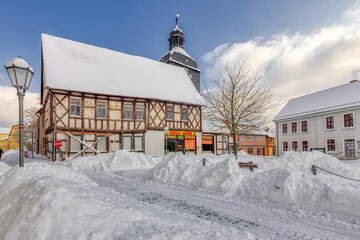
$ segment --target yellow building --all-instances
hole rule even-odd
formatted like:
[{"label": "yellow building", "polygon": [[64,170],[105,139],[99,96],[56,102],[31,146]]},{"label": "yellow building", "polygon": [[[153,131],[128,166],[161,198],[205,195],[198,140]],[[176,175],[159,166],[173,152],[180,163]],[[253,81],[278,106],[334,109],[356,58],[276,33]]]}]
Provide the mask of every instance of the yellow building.
[{"label": "yellow building", "polygon": [[18,125],[16,125],[12,127],[10,133],[8,134],[0,134],[0,147],[4,152],[10,150],[10,149],[14,149],[15,150],[19,148],[18,133]]},{"label": "yellow building", "polygon": [[275,155],[276,147],[276,143],[274,135],[269,132],[268,136],[266,136],[266,156],[275,156],[276,154]]}]

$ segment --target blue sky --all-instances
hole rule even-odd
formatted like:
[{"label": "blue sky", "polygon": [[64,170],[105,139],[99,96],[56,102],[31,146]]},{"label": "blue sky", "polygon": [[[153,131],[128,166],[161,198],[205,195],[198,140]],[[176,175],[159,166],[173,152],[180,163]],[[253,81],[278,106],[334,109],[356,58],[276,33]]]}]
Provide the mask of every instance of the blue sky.
[{"label": "blue sky", "polygon": [[[95,1],[91,0],[75,1],[36,1],[2,0],[0,10],[0,64],[4,65],[8,60],[21,55],[36,71],[29,92],[36,93],[40,92],[41,60],[41,33],[45,33],[114,50],[130,54],[142,56],[157,60],[168,51],[168,35],[174,26],[174,21],[176,10],[180,15],[179,26],[185,33],[185,49],[198,63],[201,73],[202,82],[207,79],[216,77],[225,59],[234,60],[244,57],[250,57],[250,62],[254,67],[259,68],[268,76],[276,75],[278,79],[280,69],[275,73],[271,69],[279,64],[279,56],[286,57],[286,42],[293,50],[303,42],[319,39],[324,29],[331,29],[339,25],[347,27],[357,24],[358,11],[351,11],[358,8],[356,1],[347,0],[339,1],[331,0],[303,1],[274,0],[242,1],[238,0],[226,1],[175,1],[171,0],[155,1],[138,1]],[[0,87],[10,85],[5,69],[0,67]],[[278,95],[283,101],[308,92],[302,91],[287,95]],[[0,128],[9,126],[11,122],[0,119]],[[341,83],[334,81],[327,84],[321,84],[322,89]],[[352,76],[359,66],[345,69]],[[278,80],[268,79],[271,84],[279,84]],[[277,51],[277,54],[265,55],[269,52]],[[350,33],[352,37],[357,34],[357,30]],[[326,46],[330,45],[326,41],[322,40]],[[342,40],[340,35],[336,42]],[[263,57],[269,60],[264,63]],[[307,49],[312,47],[302,46]],[[264,53],[264,49],[270,50]]]}]

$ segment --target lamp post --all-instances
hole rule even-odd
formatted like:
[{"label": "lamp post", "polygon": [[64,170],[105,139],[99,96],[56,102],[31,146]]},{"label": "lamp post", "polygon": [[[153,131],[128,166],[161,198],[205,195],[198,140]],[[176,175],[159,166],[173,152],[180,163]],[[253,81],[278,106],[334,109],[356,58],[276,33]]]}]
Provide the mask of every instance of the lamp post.
[{"label": "lamp post", "polygon": [[167,155],[167,150],[168,152],[167,147],[167,139],[169,128],[167,127],[164,128],[165,138],[165,155]]},{"label": "lamp post", "polygon": [[23,116],[23,101],[25,94],[27,88],[28,90],[33,75],[35,71],[29,66],[27,62],[20,57],[11,60],[5,64],[5,67],[9,76],[12,86],[16,88],[19,101],[19,139],[20,143],[19,152],[19,167],[24,167],[24,134],[23,129],[24,131]]}]

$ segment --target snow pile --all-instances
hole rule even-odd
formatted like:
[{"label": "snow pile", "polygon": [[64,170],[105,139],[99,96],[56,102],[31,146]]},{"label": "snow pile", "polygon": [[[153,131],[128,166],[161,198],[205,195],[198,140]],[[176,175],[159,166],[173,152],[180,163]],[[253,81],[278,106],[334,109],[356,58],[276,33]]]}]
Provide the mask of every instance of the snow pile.
[{"label": "snow pile", "polygon": [[114,171],[126,169],[144,169],[151,168],[159,162],[158,158],[155,158],[151,156],[137,153],[129,152],[126,150],[121,150],[113,153],[109,153],[92,156],[81,157],[73,159],[68,162],[64,162],[65,165],[74,169],[77,170],[106,171]]},{"label": "snow pile", "polygon": [[5,173],[12,168],[5,163],[1,162],[0,163],[0,175],[4,174]]},{"label": "snow pile", "polygon": [[235,159],[230,157],[214,165],[208,164],[204,167],[199,163],[199,157],[190,157],[179,154],[172,154],[167,156],[157,165],[152,169],[147,172],[146,178],[152,180],[166,183],[176,185],[186,186],[216,192],[231,196],[240,196],[259,199],[264,199],[276,202],[284,203],[290,205],[301,205],[315,209],[330,210],[335,210],[347,214],[360,217],[360,183],[335,176],[319,170],[317,175],[313,175],[310,167],[314,164],[329,171],[345,176],[360,179],[360,167],[356,165],[349,165],[340,161],[333,157],[319,152],[306,152],[300,153],[291,151],[285,153],[282,157],[274,159],[265,159],[261,157],[250,156],[243,152],[239,153],[239,160],[243,162],[252,161],[260,167],[251,173],[248,169],[239,168]]},{"label": "snow pile", "polygon": [[175,215],[168,210],[162,210],[160,214],[157,209],[153,209],[137,203],[133,199],[109,189],[100,188],[83,173],[62,166],[45,163],[29,163],[23,168],[15,167],[0,177],[0,216],[0,235],[2,239],[99,239],[191,239],[195,236],[200,239],[217,239],[222,237],[226,239],[247,238],[254,237],[245,232],[243,236],[234,235],[230,229],[204,220],[200,220],[187,216]]},{"label": "snow pile", "polygon": [[[19,150],[14,150],[12,149],[5,152],[4,153],[1,159],[1,161],[12,167],[13,166],[15,166],[19,164]],[[43,161],[49,161],[49,160],[46,156],[40,155],[34,153],[34,158],[32,158],[32,152],[30,151],[28,151],[28,157],[24,157],[24,163]],[[27,151],[26,149],[25,151]]]}]

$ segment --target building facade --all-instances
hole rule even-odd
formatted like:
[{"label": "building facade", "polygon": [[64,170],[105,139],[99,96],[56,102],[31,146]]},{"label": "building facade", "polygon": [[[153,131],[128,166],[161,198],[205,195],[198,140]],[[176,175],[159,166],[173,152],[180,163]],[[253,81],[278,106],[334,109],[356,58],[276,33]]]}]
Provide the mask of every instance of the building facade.
[{"label": "building facade", "polygon": [[340,159],[353,159],[359,157],[360,123],[360,82],[356,81],[350,83],[290,100],[280,113],[275,117],[274,121],[276,125],[277,145],[277,155],[280,155],[287,151],[291,150],[300,152],[317,150],[334,156]]},{"label": "building facade", "polygon": [[19,136],[18,125],[14,125],[16,126],[12,126],[12,127],[9,134],[7,134],[7,136],[2,138],[0,141],[0,147],[4,152],[9,150],[11,149],[15,149],[13,150],[19,149]]},{"label": "building facade", "polygon": [[268,156],[275,156],[276,154],[276,139],[274,135],[269,131],[267,136],[266,137],[266,150],[265,155]]},{"label": "building facade", "polygon": [[266,136],[268,135],[259,133],[257,134],[243,134],[238,136],[238,143],[239,151],[241,151],[242,150],[251,155],[266,155],[266,151],[267,141]]},{"label": "building facade", "polygon": [[[38,146],[42,154],[62,160],[76,156],[116,151],[122,149],[159,156],[165,154],[165,146],[171,151],[190,151],[195,154],[201,154],[202,127],[201,110],[203,102],[201,97],[183,68],[178,67],[144,58],[125,54],[77,42],[43,34],[42,39],[42,72],[41,99],[43,107],[39,112],[40,116],[40,126]],[[64,144],[59,148],[55,148],[53,144],[54,140],[60,140]],[[163,133],[166,127],[170,130],[168,134]]]}]

